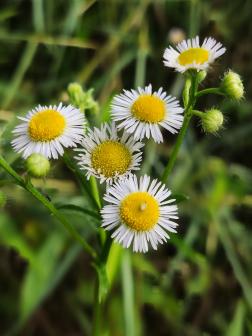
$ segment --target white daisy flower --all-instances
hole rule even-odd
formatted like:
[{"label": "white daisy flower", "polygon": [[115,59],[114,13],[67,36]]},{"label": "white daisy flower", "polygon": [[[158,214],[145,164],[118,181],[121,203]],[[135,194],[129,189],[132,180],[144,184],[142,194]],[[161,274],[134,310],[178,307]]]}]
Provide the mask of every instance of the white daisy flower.
[{"label": "white daisy flower", "polygon": [[126,132],[124,132],[121,138],[118,138],[115,122],[111,122],[109,125],[105,123],[101,125],[101,130],[94,128],[94,131],[88,128],[89,133],[85,135],[81,143],[84,148],[74,150],[82,152],[76,158],[83,169],[87,169],[87,178],[89,179],[92,174],[94,176],[99,179],[101,184],[106,180],[107,184],[111,184],[116,178],[123,179],[131,175],[131,171],[140,169],[138,166],[142,159],[142,153],[140,150],[144,145],[143,143],[134,141],[136,140]]},{"label": "white daisy flower", "polygon": [[64,151],[63,147],[76,147],[76,143],[79,143],[84,134],[84,116],[80,109],[76,109],[73,105],[68,105],[67,107],[63,107],[61,102],[58,107],[56,105],[47,107],[47,106],[42,107],[39,105],[35,110],[29,111],[25,118],[19,116],[18,118],[26,122],[19,125],[11,132],[19,137],[11,142],[15,151],[22,152],[25,159],[31,154],[35,153],[42,154],[44,157],[57,159],[58,155],[63,155]]},{"label": "white daisy flower", "polygon": [[154,179],[150,185],[150,177],[146,175],[140,178],[140,182],[138,186],[136,174],[126,179],[118,182],[107,189],[107,194],[104,195],[104,199],[112,205],[105,205],[101,211],[102,217],[102,227],[105,227],[105,230],[111,230],[116,228],[111,237],[116,237],[115,242],[122,243],[124,248],[128,248],[133,241],[133,252],[148,252],[148,241],[156,251],[158,243],[163,244],[169,236],[165,230],[172,232],[176,232],[175,228],[179,225],[174,222],[170,219],[178,219],[177,215],[177,205],[167,205],[175,199],[166,200],[172,193],[163,185],[160,189],[161,183]]},{"label": "white daisy flower", "polygon": [[166,92],[162,92],[162,88],[152,94],[152,86],[151,84],[143,89],[139,87],[139,93],[132,89],[131,91],[124,90],[124,94],[118,95],[114,97],[111,107],[112,119],[116,121],[125,120],[117,126],[119,130],[123,128],[130,133],[134,132],[134,139],[141,141],[145,136],[149,139],[150,135],[152,135],[153,139],[159,143],[164,141],[159,126],[164,127],[172,133],[177,133],[177,130],[181,128],[183,117],[181,114],[185,110],[179,106],[179,102],[175,100],[176,98],[170,96],[166,96]]},{"label": "white daisy flower", "polygon": [[164,62],[165,66],[174,68],[178,71],[182,73],[189,69],[194,69],[198,71],[202,70],[206,70],[209,66],[214,60],[222,55],[226,50],[226,48],[222,48],[222,44],[217,42],[211,38],[207,38],[206,37],[201,47],[199,44],[199,38],[198,35],[195,39],[189,40],[183,40],[177,47],[178,51],[177,51],[171,47],[166,49],[164,53]]}]

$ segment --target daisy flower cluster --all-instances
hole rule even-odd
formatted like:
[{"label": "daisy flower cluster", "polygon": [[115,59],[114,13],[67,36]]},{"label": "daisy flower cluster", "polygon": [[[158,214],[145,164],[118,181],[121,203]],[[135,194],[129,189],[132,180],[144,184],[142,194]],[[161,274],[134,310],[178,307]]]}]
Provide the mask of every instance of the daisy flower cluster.
[{"label": "daisy flower cluster", "polygon": [[[155,91],[150,84],[144,88],[138,87],[138,90],[125,90],[113,98],[111,105],[111,122],[102,124],[100,129],[87,127],[84,115],[85,108],[95,108],[96,113],[98,108],[91,95],[92,89],[88,91],[86,95],[78,84],[71,84],[70,97],[77,102],[64,108],[61,103],[57,106],[39,106],[27,114],[25,118],[17,117],[24,122],[17,126],[13,132],[18,137],[11,142],[14,150],[22,153],[25,160],[31,155],[42,155],[47,159],[55,159],[64,154],[64,147],[75,147],[80,144],[80,148],[74,149],[79,152],[76,158],[81,169],[85,170],[87,179],[94,175],[101,183],[106,182],[107,187],[104,199],[107,203],[101,211],[102,219],[102,226],[105,230],[112,231],[112,237],[126,249],[132,244],[134,252],[147,252],[149,242],[153,249],[157,249],[158,243],[163,244],[169,237],[167,232],[175,232],[178,225],[172,220],[177,220],[177,205],[173,205],[176,200],[171,198],[171,193],[164,184],[156,179],[152,181],[148,175],[141,176],[139,181],[133,173],[141,168],[143,140],[153,138],[158,144],[163,142],[162,128],[173,134],[178,133],[184,122],[184,110],[177,99],[159,88]],[[201,46],[198,38],[183,41],[177,45],[176,50],[171,47],[166,49],[164,53],[164,65],[182,73],[206,73],[214,61],[226,51],[224,47],[211,38],[206,38]],[[239,76],[229,71],[223,81],[222,86],[217,93],[240,98],[243,94],[243,87]],[[205,114],[196,110],[198,117],[204,115],[203,127],[214,130],[222,123],[220,116],[216,118],[216,112],[209,111]],[[37,176],[41,174],[37,167],[38,162],[44,161],[41,157],[36,156],[29,160],[36,166]],[[44,172],[49,169],[48,165]]]}]

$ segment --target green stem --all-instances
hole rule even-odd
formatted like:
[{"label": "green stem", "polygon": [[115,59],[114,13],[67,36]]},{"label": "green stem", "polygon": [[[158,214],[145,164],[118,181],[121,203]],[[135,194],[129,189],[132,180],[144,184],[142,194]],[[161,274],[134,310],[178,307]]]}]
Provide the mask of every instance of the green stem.
[{"label": "green stem", "polygon": [[191,116],[185,116],[183,122],[182,126],[179,133],[176,143],[171,156],[165,170],[161,179],[162,183],[165,183],[172,169],[176,159],[178,153],[183,139],[187,129]]},{"label": "green stem", "polygon": [[99,209],[101,209],[101,205],[99,193],[99,190],[98,190],[96,178],[92,175],[90,178],[90,181],[92,193],[95,199],[95,200],[99,207]]},{"label": "green stem", "polygon": [[98,275],[96,276],[95,285],[95,295],[94,308],[94,312],[93,319],[91,336],[100,336],[101,322],[102,312],[103,304],[104,303],[99,301],[99,284]]},{"label": "green stem", "polygon": [[172,169],[179,151],[181,144],[187,129],[190,120],[192,115],[192,110],[195,104],[196,100],[196,94],[198,87],[198,73],[193,74],[195,75],[191,75],[191,87],[188,104],[185,108],[184,117],[184,119],[175,145],[172,154],[168,163],[161,179],[162,183],[165,183]]},{"label": "green stem", "polygon": [[0,155],[0,165],[17,181],[19,185],[25,189],[38,199],[41,203],[51,211],[61,222],[77,241],[82,245],[84,249],[90,253],[95,259],[97,258],[97,254],[93,248],[87,243],[82,238],[61,213],[45,198],[44,198],[32,184],[28,182],[28,183],[19,176],[5,161]]},{"label": "green stem", "polygon": [[223,95],[223,94],[219,88],[210,88],[208,89],[207,89],[197,92],[195,96],[196,98],[196,99],[201,96],[207,94],[211,93],[216,94]]},{"label": "green stem", "polygon": [[100,207],[90,189],[85,178],[75,167],[71,161],[66,154],[65,152],[63,155],[63,158],[65,162],[69,169],[71,169],[76,176],[81,185],[83,186],[89,197],[97,212],[100,212]]},{"label": "green stem", "polygon": [[194,115],[196,115],[200,117],[201,118],[205,116],[205,113],[201,112],[202,111],[193,110],[190,112]]},{"label": "green stem", "polygon": [[[100,301],[99,298],[99,284],[98,277],[97,275],[95,286],[95,291],[94,308],[94,312],[92,330],[91,336],[99,336],[100,334],[102,311],[104,300]],[[101,252],[101,255],[99,260],[101,264],[102,263],[106,264],[109,254],[111,246],[113,240],[108,233],[107,236]]]},{"label": "green stem", "polygon": [[24,188],[26,188],[25,181],[10,167],[5,161],[0,154],[0,164],[4,170],[8,172],[17,182],[18,184]]}]

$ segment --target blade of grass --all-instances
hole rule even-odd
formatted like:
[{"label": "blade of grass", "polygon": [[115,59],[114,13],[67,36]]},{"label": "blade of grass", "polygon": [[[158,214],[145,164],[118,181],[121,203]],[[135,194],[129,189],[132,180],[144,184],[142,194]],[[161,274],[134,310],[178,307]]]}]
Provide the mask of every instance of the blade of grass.
[{"label": "blade of grass", "polygon": [[44,18],[43,1],[44,0],[32,0],[33,7],[32,5],[33,11],[33,22],[35,29],[37,33],[41,33],[45,31]]},{"label": "blade of grass", "polygon": [[136,335],[135,330],[135,326],[134,299],[134,286],[132,270],[131,264],[131,260],[130,251],[127,249],[125,249],[122,254],[121,263],[122,286],[123,292],[123,304],[124,314],[125,332],[125,336],[134,336]]},{"label": "blade of grass", "polygon": [[2,109],[7,109],[15,95],[15,94],[21,83],[25,74],[31,63],[37,49],[37,43],[27,43],[26,47],[21,59],[12,79],[6,94],[5,100],[4,100],[2,105]]},{"label": "blade of grass", "polygon": [[107,56],[117,48],[120,43],[120,35],[125,34],[129,30],[137,23],[141,21],[148,6],[151,0],[147,0],[140,3],[140,5],[136,8],[134,12],[130,12],[130,14],[125,20],[120,27],[118,36],[110,37],[109,41],[102,46],[93,58],[84,68],[80,73],[77,79],[80,82],[85,83],[96,68]]}]

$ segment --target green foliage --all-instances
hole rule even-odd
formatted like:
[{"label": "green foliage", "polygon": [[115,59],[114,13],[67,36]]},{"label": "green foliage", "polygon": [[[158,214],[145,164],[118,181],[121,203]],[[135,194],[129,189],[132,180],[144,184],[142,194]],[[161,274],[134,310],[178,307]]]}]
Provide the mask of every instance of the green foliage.
[{"label": "green foliage", "polygon": [[96,262],[92,264],[96,270],[98,274],[99,283],[98,296],[99,302],[102,302],[104,299],[108,291],[109,287],[109,283],[106,270],[106,265],[103,263]]},{"label": "green foliage", "polygon": [[[100,298],[107,296],[101,335],[124,335],[126,328],[129,335],[159,335],[163,334],[192,336],[205,335],[252,335],[251,312],[252,247],[251,218],[252,195],[251,148],[252,116],[250,50],[248,46],[251,39],[251,2],[229,1],[147,1],[32,1],[30,6],[26,0],[1,3],[0,26],[1,51],[0,58],[1,75],[0,84],[1,105],[0,116],[0,128],[7,126],[1,137],[1,154],[20,175],[24,174],[24,164],[11,149],[12,131],[17,122],[16,115],[23,115],[39,104],[71,103],[66,89],[70,82],[80,82],[85,93],[94,87],[95,100],[99,101],[100,113],[88,119],[91,127],[109,120],[110,103],[114,95],[125,89],[152,84],[155,90],[162,86],[168,93],[181,98],[184,81],[183,76],[164,68],[162,64],[163,51],[172,41],[167,42],[167,33],[174,27],[180,27],[188,38],[199,34],[202,41],[205,36],[212,36],[228,48],[218,65],[214,65],[200,85],[200,90],[218,86],[225,70],[232,68],[244,78],[244,87],[247,97],[238,104],[213,94],[198,98],[196,107],[200,112],[215,106],[227,115],[228,122],[217,139],[201,133],[196,121],[191,123],[166,186],[174,192],[171,196],[179,205],[179,233],[170,235],[170,240],[156,251],[143,255],[126,252],[117,244],[112,245],[106,272],[103,266],[97,266],[101,282]],[[89,336],[93,293],[96,273],[90,265],[92,260],[61,228],[57,220],[33,198],[14,184],[10,177],[0,170],[0,186],[9,199],[0,213],[0,242],[4,245],[0,250],[0,327],[3,334],[8,333],[22,318],[23,324],[17,327],[16,334],[29,336],[35,333],[48,335],[77,333]],[[84,185],[81,173],[78,180],[83,189],[78,189],[75,177],[60,161],[54,162],[45,182],[34,182],[37,188],[56,205],[75,227],[84,239],[93,243],[99,233],[97,227],[98,210],[95,201],[88,202],[89,183]],[[144,170],[157,178],[161,177],[174,145],[174,138],[164,131],[165,143],[158,146],[150,142],[146,143]],[[22,259],[29,260],[29,267],[20,267]],[[8,246],[15,248],[16,252],[13,262],[12,251]],[[102,185],[100,189],[102,194],[106,188]],[[96,252],[101,248],[97,243]]]},{"label": "green foliage", "polygon": [[178,204],[184,201],[189,199],[189,197],[185,195],[181,194],[174,194],[170,195],[167,199],[168,200],[174,199],[174,201],[169,204]]}]

